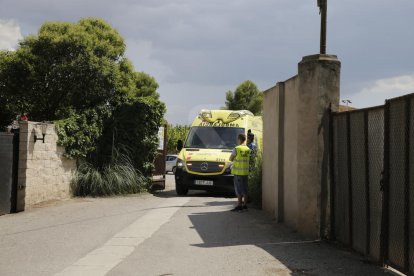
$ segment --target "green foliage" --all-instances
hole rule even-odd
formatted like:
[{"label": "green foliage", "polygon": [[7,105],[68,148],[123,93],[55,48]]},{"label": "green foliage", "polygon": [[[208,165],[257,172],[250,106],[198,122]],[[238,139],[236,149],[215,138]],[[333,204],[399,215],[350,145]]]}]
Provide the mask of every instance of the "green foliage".
[{"label": "green foliage", "polygon": [[22,64],[18,63],[15,58],[15,53],[10,51],[0,51],[0,128],[7,126],[11,123],[12,120],[16,118],[16,116],[22,114],[24,109],[25,103],[24,97],[15,96],[15,94],[18,94],[26,88],[24,80],[27,74],[25,72]]},{"label": "green foliage", "polygon": [[110,114],[109,108],[106,106],[102,106],[94,109],[89,109],[79,113],[72,111],[67,114],[67,118],[62,120],[56,121],[56,129],[59,139],[58,144],[65,147],[66,156],[70,158],[85,158],[90,153],[96,150],[97,143],[102,134],[103,127],[105,119],[109,118]]},{"label": "green foliage", "polygon": [[150,176],[154,168],[153,162],[157,153],[158,141],[158,130],[161,125],[165,111],[165,105],[158,100],[152,97],[142,97],[134,99],[127,103],[119,107],[113,112],[113,116],[109,119],[105,126],[103,137],[100,141],[98,153],[101,157],[111,156],[113,148],[120,148],[121,144],[128,152],[126,153],[130,156],[134,166],[146,176]]},{"label": "green foliage", "polygon": [[177,153],[176,146],[177,141],[181,139],[184,142],[190,129],[190,126],[186,125],[177,125],[175,126],[169,125],[167,131],[167,135],[168,139],[167,144],[167,152],[172,154],[172,153],[176,154]]},{"label": "green foliage", "polygon": [[134,75],[135,87],[134,92],[134,96],[137,97],[146,97],[150,96],[159,99],[159,95],[157,91],[156,91],[158,88],[158,84],[154,78],[147,74],[143,72],[135,72]]},{"label": "green foliage", "polygon": [[[7,126],[19,113],[28,112],[31,121],[57,121],[60,144],[66,147],[68,156],[74,158],[86,157],[95,151],[105,125],[117,119],[107,121],[113,111],[128,110],[131,104],[150,100],[136,100],[145,96],[151,96],[155,101],[149,105],[155,105],[159,96],[157,92],[158,85],[154,78],[142,72],[135,72],[132,63],[124,57],[125,43],[120,34],[102,19],[86,18],[76,23],[56,22],[47,22],[42,25],[37,35],[26,37],[15,52],[0,51],[0,126]],[[147,121],[160,123],[157,109],[148,111],[144,108],[149,115],[145,115]],[[154,125],[142,122],[140,126],[143,134],[152,133]],[[129,113],[127,121],[139,121],[142,115],[140,110],[137,114]],[[128,132],[129,126],[125,128],[119,128],[119,132]],[[147,146],[152,154],[153,142]]]},{"label": "green foliage", "polygon": [[262,162],[263,164],[262,156],[260,152],[257,152],[256,157],[255,155],[254,165],[249,175],[248,183],[249,189],[249,196],[254,205],[255,205],[260,208],[261,208],[262,204]]},{"label": "green foliage", "polygon": [[262,113],[263,93],[257,88],[256,84],[249,80],[247,80],[239,85],[236,89],[235,92],[229,91],[226,93],[226,97],[225,108],[229,110],[248,110],[256,115],[260,115]]},{"label": "green foliage", "polygon": [[82,161],[78,167],[71,182],[72,193],[76,196],[103,196],[141,192],[147,188],[148,184],[147,180],[139,171],[135,169],[132,160],[127,156],[116,151],[116,155],[112,162],[100,169],[90,163]]},{"label": "green foliage", "polygon": [[[94,18],[85,18],[76,23],[58,22],[45,22],[36,35],[26,37],[15,52],[0,51],[0,127],[6,126],[19,114],[27,111],[30,121],[56,121],[60,145],[65,146],[67,157],[79,159],[80,163],[76,178],[80,188],[76,194],[107,195],[127,191],[134,192],[139,190],[121,186],[121,177],[131,184],[139,179],[130,172],[131,168],[141,171],[145,176],[151,175],[158,142],[157,133],[165,112],[165,105],[159,101],[158,84],[154,78],[142,72],[135,72],[133,65],[125,56],[125,42],[116,30],[103,20]],[[113,156],[117,149],[125,156],[129,158],[128,164]]]},{"label": "green foliage", "polygon": [[42,25],[37,35],[26,37],[15,52],[0,51],[0,104],[3,112],[12,114],[28,112],[30,120],[39,121],[47,120],[49,121],[63,119],[60,114],[68,113],[70,109],[76,111],[90,109],[105,104],[115,106],[125,101],[129,91],[134,89],[134,73],[129,61],[124,58],[125,44],[119,33],[103,20],[93,18],[82,19],[77,23],[55,22],[47,22]]}]

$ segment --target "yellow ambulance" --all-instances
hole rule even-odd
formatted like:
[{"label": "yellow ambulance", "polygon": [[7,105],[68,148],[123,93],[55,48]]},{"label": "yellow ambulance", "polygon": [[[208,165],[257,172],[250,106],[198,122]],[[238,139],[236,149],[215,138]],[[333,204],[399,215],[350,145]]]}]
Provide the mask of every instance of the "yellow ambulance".
[{"label": "yellow ambulance", "polygon": [[242,110],[235,111],[229,110],[201,110],[193,122],[185,142],[178,141],[177,148],[180,152],[178,156],[175,175],[176,191],[177,195],[185,195],[191,190],[224,191],[233,192],[233,176],[231,173],[231,163],[229,159],[233,149],[237,144],[237,138],[238,134],[243,133],[247,136],[248,130],[255,135],[255,143],[259,152],[262,146],[262,120],[261,116],[254,116],[250,111]]}]

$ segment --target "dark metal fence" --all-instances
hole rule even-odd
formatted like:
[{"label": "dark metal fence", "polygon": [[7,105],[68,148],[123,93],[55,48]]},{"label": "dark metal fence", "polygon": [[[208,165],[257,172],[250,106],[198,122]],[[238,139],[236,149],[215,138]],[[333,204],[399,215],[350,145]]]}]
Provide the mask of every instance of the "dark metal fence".
[{"label": "dark metal fence", "polygon": [[388,100],[384,106],[341,113],[333,113],[332,118],[332,174],[333,182],[332,189],[331,236],[338,241],[371,258],[379,263],[392,266],[403,272],[414,273],[414,94],[400,98]]},{"label": "dark metal fence", "polygon": [[17,211],[17,200],[18,168],[19,146],[19,132],[13,134],[9,133],[0,133],[0,215],[9,213],[13,213]]}]

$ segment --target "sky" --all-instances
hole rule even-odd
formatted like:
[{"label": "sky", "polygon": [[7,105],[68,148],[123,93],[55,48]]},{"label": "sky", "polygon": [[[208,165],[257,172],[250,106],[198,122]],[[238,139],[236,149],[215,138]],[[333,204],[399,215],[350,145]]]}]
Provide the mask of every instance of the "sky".
[{"label": "sky", "polygon": [[[30,34],[35,34],[44,21],[64,21],[75,22],[84,17],[99,17],[110,23],[124,37],[127,47],[126,55],[134,64],[136,70],[145,72],[155,77],[160,86],[159,91],[161,98],[167,105],[166,119],[172,124],[189,124],[199,110],[221,108],[225,102],[225,93],[229,90],[235,90],[238,84],[251,79],[263,91],[297,74],[297,66],[303,56],[318,54],[319,47],[320,18],[316,0],[152,0],[0,0],[0,49],[16,49],[19,40]],[[352,100],[352,106],[360,108],[383,104],[386,99],[414,92],[414,1],[410,0],[346,0],[328,0],[328,20],[327,53],[337,55],[342,64],[341,73],[341,100]]]}]

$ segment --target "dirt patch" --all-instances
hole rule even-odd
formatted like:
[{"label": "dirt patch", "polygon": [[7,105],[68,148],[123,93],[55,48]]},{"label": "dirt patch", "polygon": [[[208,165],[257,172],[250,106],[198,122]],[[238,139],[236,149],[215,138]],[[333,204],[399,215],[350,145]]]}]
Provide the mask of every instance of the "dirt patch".
[{"label": "dirt patch", "polygon": [[62,205],[72,203],[76,203],[91,202],[95,201],[91,198],[70,198],[72,199],[56,200],[50,200],[43,202],[38,203],[33,205],[30,209],[34,209],[48,207]]}]

